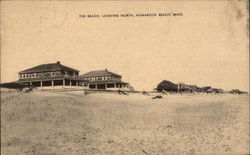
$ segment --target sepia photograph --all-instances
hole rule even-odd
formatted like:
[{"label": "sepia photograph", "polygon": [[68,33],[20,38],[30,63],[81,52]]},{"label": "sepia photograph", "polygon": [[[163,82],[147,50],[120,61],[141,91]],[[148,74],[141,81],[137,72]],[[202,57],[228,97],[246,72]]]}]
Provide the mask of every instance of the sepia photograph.
[{"label": "sepia photograph", "polygon": [[1,76],[0,80],[1,112],[1,155],[8,155],[250,155],[250,147],[249,70],[249,0],[177,0],[161,0],[157,1],[143,0],[130,1],[110,0],[86,1],[57,1],[2,0],[0,8],[1,47],[0,54]]}]

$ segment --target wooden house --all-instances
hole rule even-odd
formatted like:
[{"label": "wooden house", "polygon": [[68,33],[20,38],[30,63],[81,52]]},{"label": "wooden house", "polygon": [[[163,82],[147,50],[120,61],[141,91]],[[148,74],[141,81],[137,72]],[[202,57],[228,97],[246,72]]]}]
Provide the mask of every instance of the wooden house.
[{"label": "wooden house", "polygon": [[118,74],[111,72],[106,69],[105,70],[101,70],[91,71],[86,73],[82,75],[80,75],[80,77],[84,82],[86,88],[91,89],[101,89],[114,90],[130,88],[129,84],[125,82],[122,81],[122,76]]},{"label": "wooden house", "polygon": [[78,70],[62,65],[59,61],[55,63],[45,64],[39,65],[19,72],[19,78],[18,82],[21,83],[29,84],[29,86],[38,87],[36,88],[44,89],[48,88],[51,89],[58,88],[75,87],[79,87],[82,80],[79,79],[79,72]]}]

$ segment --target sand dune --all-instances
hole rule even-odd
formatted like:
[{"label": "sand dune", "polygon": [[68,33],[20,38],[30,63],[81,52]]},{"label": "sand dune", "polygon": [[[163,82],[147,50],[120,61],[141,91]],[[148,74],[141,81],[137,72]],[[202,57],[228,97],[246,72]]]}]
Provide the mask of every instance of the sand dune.
[{"label": "sand dune", "polygon": [[146,96],[139,94],[120,95],[116,94],[97,94],[83,95],[83,92],[37,92],[28,93],[6,92],[1,93],[1,150],[3,155],[22,155],[26,154],[31,155],[59,155],[106,154],[167,154],[181,155],[184,154],[216,154],[214,155],[229,154],[235,155],[249,153],[249,106],[248,95],[164,95],[162,99],[151,100],[152,96]]}]

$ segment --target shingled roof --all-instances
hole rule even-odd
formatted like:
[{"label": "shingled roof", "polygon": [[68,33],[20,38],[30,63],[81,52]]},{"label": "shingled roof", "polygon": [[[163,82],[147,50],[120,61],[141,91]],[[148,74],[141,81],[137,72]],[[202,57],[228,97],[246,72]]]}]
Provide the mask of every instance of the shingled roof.
[{"label": "shingled roof", "polygon": [[163,80],[162,82],[158,84],[157,89],[159,91],[164,91],[162,90],[169,91],[173,91],[177,92],[178,91],[178,87],[177,84],[176,84],[172,82],[167,80]]},{"label": "shingled roof", "polygon": [[61,65],[59,61],[55,63],[45,64],[39,65],[25,70],[18,72],[21,73],[32,73],[37,72],[52,71],[70,71],[79,72],[78,70],[62,65]]},{"label": "shingled roof", "polygon": [[85,77],[93,77],[104,76],[108,76],[112,75],[121,77],[121,75],[111,72],[106,69],[105,70],[101,70],[91,71],[86,73],[80,76],[84,78]]}]

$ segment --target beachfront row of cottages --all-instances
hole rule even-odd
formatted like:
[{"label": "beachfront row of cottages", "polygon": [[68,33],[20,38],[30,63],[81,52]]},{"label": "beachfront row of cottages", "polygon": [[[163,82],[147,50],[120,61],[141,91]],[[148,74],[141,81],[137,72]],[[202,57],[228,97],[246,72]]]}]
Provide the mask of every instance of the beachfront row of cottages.
[{"label": "beachfront row of cottages", "polygon": [[58,60],[58,62],[49,64],[44,64],[33,67],[22,71],[18,73],[19,77],[18,83],[27,85],[41,89],[46,89],[69,88],[74,88],[97,89],[106,89],[110,90],[127,89],[131,88],[128,83],[122,81],[122,76],[118,74],[108,71],[107,69],[103,70],[91,71],[86,73],[80,76],[78,70],[62,65]]}]

